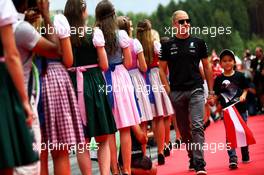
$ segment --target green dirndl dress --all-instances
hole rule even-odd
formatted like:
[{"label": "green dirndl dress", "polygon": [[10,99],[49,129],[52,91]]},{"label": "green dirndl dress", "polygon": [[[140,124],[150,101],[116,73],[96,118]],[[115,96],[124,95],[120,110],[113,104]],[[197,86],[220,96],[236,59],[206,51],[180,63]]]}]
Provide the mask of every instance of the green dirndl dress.
[{"label": "green dirndl dress", "polygon": [[[86,127],[84,125],[84,131],[85,137],[91,138],[92,137],[100,136],[108,134],[113,134],[117,131],[114,118],[112,112],[106,93],[101,90],[100,91],[100,87],[104,87],[106,86],[104,78],[100,68],[96,67],[97,68],[90,68],[83,72],[83,77],[84,95],[85,105],[87,118],[87,122]],[[75,89],[76,90],[77,88],[76,73],[70,73]]]},{"label": "green dirndl dress", "polygon": [[0,63],[0,169],[12,168],[33,163],[38,160],[38,153],[33,150],[33,136],[30,131],[25,121],[26,117],[19,97],[15,87],[4,63]]},{"label": "green dirndl dress", "polygon": [[[84,133],[86,138],[88,138],[110,134],[114,134],[117,131],[115,122],[111,107],[107,96],[105,91],[101,90],[102,87],[106,87],[105,79],[104,79],[102,71],[99,67],[94,67],[92,68],[88,68],[83,72],[83,86],[85,106],[87,118],[86,126],[84,126]],[[79,47],[73,46],[74,63],[72,67],[77,67],[98,64],[97,55],[97,51],[93,44],[92,39],[92,35],[88,35],[81,39],[81,43]],[[76,72],[69,72],[71,78],[75,89],[77,95],[77,89]]]}]

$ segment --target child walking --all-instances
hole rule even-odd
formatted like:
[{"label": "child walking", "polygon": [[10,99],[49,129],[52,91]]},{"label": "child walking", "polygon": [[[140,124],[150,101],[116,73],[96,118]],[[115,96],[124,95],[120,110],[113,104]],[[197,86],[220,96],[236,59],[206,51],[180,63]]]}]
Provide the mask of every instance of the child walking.
[{"label": "child walking", "polygon": [[[234,70],[235,62],[236,64],[235,57],[233,51],[226,49],[221,52],[220,57],[220,62],[221,66],[224,70],[224,72],[215,79],[214,88],[215,93],[217,96],[217,98],[220,102],[222,107],[224,108],[231,105],[235,103],[237,103],[235,106],[245,122],[247,121],[247,116],[248,118],[246,104],[245,102],[247,93],[249,87],[245,77],[243,73]],[[238,160],[235,149],[230,149],[232,150],[228,150],[229,160],[229,168],[231,169],[235,169],[237,168]],[[244,147],[241,147],[242,161],[244,163],[246,163],[250,161],[248,146]]]}]

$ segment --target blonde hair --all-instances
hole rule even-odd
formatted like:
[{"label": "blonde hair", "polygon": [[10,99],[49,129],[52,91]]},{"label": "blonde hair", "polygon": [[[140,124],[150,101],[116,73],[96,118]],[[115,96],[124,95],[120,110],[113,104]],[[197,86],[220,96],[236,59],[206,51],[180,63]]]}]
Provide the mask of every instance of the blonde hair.
[{"label": "blonde hair", "polygon": [[152,34],[151,29],[151,22],[149,20],[145,19],[145,20],[139,22],[137,26],[137,38],[141,43],[143,47],[143,50],[146,61],[147,64],[150,65],[152,63],[154,54],[154,47]]},{"label": "blonde hair", "polygon": [[160,36],[158,32],[154,29],[151,29],[151,32],[153,40],[156,41],[160,42]]}]

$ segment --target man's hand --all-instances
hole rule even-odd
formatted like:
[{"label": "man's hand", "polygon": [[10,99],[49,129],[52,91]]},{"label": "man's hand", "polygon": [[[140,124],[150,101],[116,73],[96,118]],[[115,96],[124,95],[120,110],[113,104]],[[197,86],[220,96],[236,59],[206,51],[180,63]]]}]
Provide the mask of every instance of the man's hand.
[{"label": "man's hand", "polygon": [[159,70],[160,76],[160,78],[163,85],[168,95],[170,92],[170,87],[167,77],[166,73],[165,73],[168,67],[168,63],[165,61],[160,61],[159,64],[160,72]]},{"label": "man's hand", "polygon": [[210,106],[214,106],[215,105],[216,97],[217,96],[211,95],[209,93],[208,99],[207,97],[207,102]]}]

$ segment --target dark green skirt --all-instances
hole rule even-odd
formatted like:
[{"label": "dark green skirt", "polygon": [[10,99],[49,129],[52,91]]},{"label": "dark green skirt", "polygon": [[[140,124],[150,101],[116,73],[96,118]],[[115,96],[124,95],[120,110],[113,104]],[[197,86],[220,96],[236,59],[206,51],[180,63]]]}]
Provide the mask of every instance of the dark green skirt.
[{"label": "dark green skirt", "polygon": [[4,63],[0,63],[0,169],[11,168],[30,164],[38,160],[38,153],[33,151],[33,145],[32,147],[33,138],[25,122],[25,115],[20,99],[9,74]]},{"label": "dark green skirt", "polygon": [[[84,126],[84,132],[86,137],[90,138],[91,137],[100,136],[108,134],[112,134],[116,132],[116,127],[114,117],[112,113],[112,110],[106,94],[101,88],[105,87],[105,81],[102,73],[100,68],[91,68],[84,72],[83,71],[84,87],[84,94],[86,110],[87,118],[87,124],[85,128]],[[70,72],[70,76],[73,82],[74,87],[76,92],[77,86],[76,77],[76,73],[74,72],[75,73]]]}]

